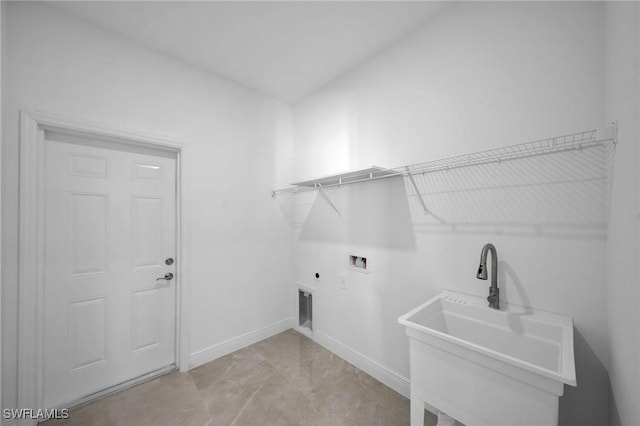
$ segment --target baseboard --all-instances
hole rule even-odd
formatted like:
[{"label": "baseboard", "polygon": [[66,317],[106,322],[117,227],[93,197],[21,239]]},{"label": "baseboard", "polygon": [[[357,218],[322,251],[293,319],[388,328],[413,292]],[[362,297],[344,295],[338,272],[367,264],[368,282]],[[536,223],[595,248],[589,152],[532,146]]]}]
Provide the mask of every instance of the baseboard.
[{"label": "baseboard", "polygon": [[410,398],[410,382],[408,378],[392,371],[339,341],[325,334],[319,330],[314,331],[313,338],[316,342],[376,379],[405,397]]},{"label": "baseboard", "polygon": [[194,368],[219,358],[228,354],[292,328],[294,324],[293,318],[288,318],[261,328],[224,341],[193,353],[189,358],[189,367]]},{"label": "baseboard", "polygon": [[294,324],[293,329],[298,332],[313,340],[314,339],[314,335],[312,331],[305,327],[301,327],[296,324]]}]

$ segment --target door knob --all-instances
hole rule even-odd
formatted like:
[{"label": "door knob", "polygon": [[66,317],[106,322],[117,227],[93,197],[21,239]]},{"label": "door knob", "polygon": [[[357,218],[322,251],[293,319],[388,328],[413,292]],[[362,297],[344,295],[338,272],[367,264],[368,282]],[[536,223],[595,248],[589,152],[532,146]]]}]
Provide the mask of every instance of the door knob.
[{"label": "door knob", "polygon": [[173,273],[168,272],[162,277],[156,279],[156,281],[162,280],[166,280],[168,281],[172,280],[174,276]]}]

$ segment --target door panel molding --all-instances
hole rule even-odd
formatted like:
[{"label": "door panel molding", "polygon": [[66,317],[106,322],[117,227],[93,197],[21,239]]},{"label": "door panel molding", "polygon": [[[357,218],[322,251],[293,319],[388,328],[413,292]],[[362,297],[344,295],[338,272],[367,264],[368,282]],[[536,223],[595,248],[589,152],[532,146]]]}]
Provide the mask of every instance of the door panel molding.
[{"label": "door panel molding", "polygon": [[[188,325],[188,291],[189,233],[186,227],[189,223],[188,198],[190,185],[188,181],[189,145],[179,138],[142,132],[121,127],[71,118],[46,112],[21,110],[20,115],[19,256],[18,380],[18,406],[22,408],[53,408],[43,406],[44,396],[44,299],[43,285],[44,281],[44,163],[45,131],[106,140],[115,143],[176,153],[176,255],[177,259],[176,296],[176,365],[182,371],[187,371],[189,358]],[[35,424],[35,420],[20,420],[18,424]]]}]

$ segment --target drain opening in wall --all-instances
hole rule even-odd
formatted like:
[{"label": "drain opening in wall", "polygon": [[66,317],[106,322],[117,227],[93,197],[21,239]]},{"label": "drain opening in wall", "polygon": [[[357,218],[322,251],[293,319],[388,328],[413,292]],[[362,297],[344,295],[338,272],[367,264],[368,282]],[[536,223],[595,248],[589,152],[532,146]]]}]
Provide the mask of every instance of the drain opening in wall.
[{"label": "drain opening in wall", "polygon": [[302,328],[307,328],[312,331],[313,330],[312,323],[313,319],[312,300],[312,294],[299,289],[298,293],[299,303],[299,326]]}]

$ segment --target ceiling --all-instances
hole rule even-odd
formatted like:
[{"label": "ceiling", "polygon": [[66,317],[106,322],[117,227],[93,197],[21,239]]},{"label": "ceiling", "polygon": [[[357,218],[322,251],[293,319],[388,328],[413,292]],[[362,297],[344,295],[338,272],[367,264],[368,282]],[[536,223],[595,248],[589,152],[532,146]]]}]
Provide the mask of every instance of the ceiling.
[{"label": "ceiling", "polygon": [[180,1],[133,2],[107,1],[55,1],[47,4],[146,46],[284,101],[294,103],[354,67],[381,50],[397,41],[422,24],[444,7],[443,2],[397,1],[298,1],[290,2],[268,1],[247,2],[241,1],[218,1],[202,2]]}]

